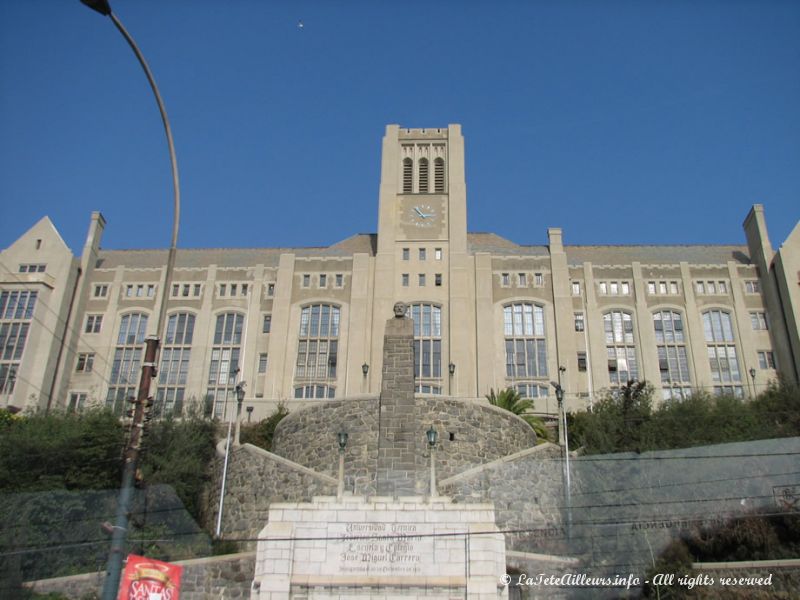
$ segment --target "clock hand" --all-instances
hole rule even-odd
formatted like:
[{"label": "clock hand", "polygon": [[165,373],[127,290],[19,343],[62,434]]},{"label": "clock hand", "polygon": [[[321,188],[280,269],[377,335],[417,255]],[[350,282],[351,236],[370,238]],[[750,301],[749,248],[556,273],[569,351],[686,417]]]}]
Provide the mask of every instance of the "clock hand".
[{"label": "clock hand", "polygon": [[422,218],[425,218],[425,216],[420,210],[418,207],[414,207],[414,209],[418,215]]}]

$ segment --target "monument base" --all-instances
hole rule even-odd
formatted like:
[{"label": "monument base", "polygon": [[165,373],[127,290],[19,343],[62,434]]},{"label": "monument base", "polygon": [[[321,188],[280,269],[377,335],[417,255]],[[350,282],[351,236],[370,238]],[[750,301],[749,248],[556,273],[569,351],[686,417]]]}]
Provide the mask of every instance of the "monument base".
[{"label": "monument base", "polygon": [[448,600],[455,599],[486,600],[509,597],[500,579],[506,569],[504,536],[496,528],[493,504],[453,504],[448,497],[374,497],[367,499],[346,495],[341,500],[334,497],[316,497],[310,503],[274,503],[269,508],[269,524],[260,532],[251,600],[371,599],[379,600],[419,598]]}]

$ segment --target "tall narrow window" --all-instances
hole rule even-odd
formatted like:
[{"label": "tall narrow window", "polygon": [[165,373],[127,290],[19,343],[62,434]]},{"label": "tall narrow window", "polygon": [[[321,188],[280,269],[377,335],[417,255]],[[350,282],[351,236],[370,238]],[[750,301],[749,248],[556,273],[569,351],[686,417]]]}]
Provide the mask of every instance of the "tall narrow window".
[{"label": "tall narrow window", "polygon": [[403,169],[402,178],[402,189],[403,193],[413,193],[413,162],[411,158],[404,158],[402,165]]},{"label": "tall narrow window", "polygon": [[607,351],[609,376],[612,386],[624,385],[629,381],[638,379],[638,365],[634,341],[633,322],[631,314],[623,311],[612,311],[603,315]]},{"label": "tall narrow window", "polygon": [[340,308],[334,305],[324,304],[315,304],[301,308],[300,326],[295,374],[295,398],[331,398],[335,396],[335,381],[337,374],[339,326],[340,318]]},{"label": "tall narrow window", "polygon": [[195,320],[194,315],[187,313],[180,313],[169,316],[166,333],[164,339],[164,347],[161,354],[161,365],[159,374],[155,414],[161,416],[172,414],[178,415],[182,413],[184,400]]},{"label": "tall narrow window", "polygon": [[136,313],[122,316],[112,367],[106,399],[106,406],[116,414],[121,416],[125,409],[125,402],[130,398],[135,398],[143,350],[142,346],[144,342],[148,319],[147,315]]},{"label": "tall narrow window", "polygon": [[434,161],[434,191],[437,193],[445,193],[445,168],[444,159],[440,158],[436,158]]},{"label": "tall narrow window", "polygon": [[224,417],[228,406],[235,405],[235,392],[236,378],[239,366],[244,318],[242,314],[234,313],[226,313],[217,316],[211,355],[207,385],[207,390],[205,411],[208,416]]},{"label": "tall narrow window", "polygon": [[418,163],[419,173],[419,183],[418,181],[419,189],[419,193],[429,193],[429,164],[427,159],[421,158]]},{"label": "tall narrow window", "polygon": [[542,306],[529,303],[514,303],[503,307],[504,325],[504,336],[506,363],[506,379],[525,397],[547,396],[547,381],[548,371],[545,332],[544,311]]},{"label": "tall narrow window", "polygon": [[408,307],[407,315],[413,319],[414,347],[414,370],[416,391],[422,393],[441,394],[442,363],[441,347],[441,307],[430,303],[415,303]]},{"label": "tall narrow window", "polygon": [[702,313],[705,337],[707,344],[707,351],[715,394],[730,394],[741,398],[744,392],[735,344],[732,321],[730,313],[719,310],[710,310]]},{"label": "tall narrow window", "polygon": [[667,399],[688,397],[691,393],[688,356],[686,347],[683,322],[681,314],[674,311],[665,310],[653,313],[653,322],[658,356],[663,398]]},{"label": "tall narrow window", "polygon": [[12,393],[16,382],[16,374],[19,368],[26,342],[37,298],[37,291],[15,290],[13,291],[5,291],[0,294],[0,395]]}]

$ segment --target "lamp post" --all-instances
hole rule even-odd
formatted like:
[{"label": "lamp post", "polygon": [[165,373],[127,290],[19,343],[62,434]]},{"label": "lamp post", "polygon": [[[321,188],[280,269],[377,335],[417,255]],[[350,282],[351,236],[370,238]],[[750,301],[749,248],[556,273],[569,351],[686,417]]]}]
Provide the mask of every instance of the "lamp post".
[{"label": "lamp post", "polygon": [[246,422],[250,423],[251,421],[251,416],[254,409],[254,407],[252,406],[247,406],[246,409],[248,417],[248,421]]},{"label": "lamp post", "polygon": [[337,434],[337,438],[339,450],[339,470],[337,494],[337,499],[341,500],[344,490],[344,459],[345,451],[348,440],[348,432],[341,431]]},{"label": "lamp post", "polygon": [[[563,406],[564,395],[564,391],[560,383],[551,382],[555,389],[558,406],[559,418],[559,444],[562,446],[565,458],[563,465],[564,492],[567,511],[567,534],[568,540],[571,536],[571,523],[572,519],[571,510],[571,479],[569,457],[569,449],[566,414]],[[563,367],[559,367],[559,378],[562,371]]]},{"label": "lamp post", "polygon": [[[155,97],[163,123],[167,140],[173,181],[173,227],[156,326],[156,337],[148,338],[139,386],[135,414],[143,419],[143,407],[149,396],[151,383],[158,363],[159,337],[163,329],[166,312],[166,301],[174,268],[180,217],[180,192],[177,161],[171,129],[162,98],[149,67],[136,43],[112,11],[108,0],[80,0],[87,6],[104,16],[108,16],[130,46],[144,71]],[[107,566],[107,573],[102,592],[102,600],[115,600],[118,591],[122,564],[122,554],[124,550],[128,524],[128,515],[133,485],[138,459],[138,449],[132,440],[127,451],[111,544]],[[141,422],[134,419],[134,429],[138,429]]]},{"label": "lamp post", "polygon": [[235,445],[240,445],[241,419],[241,413],[245,392],[244,387],[246,383],[245,381],[241,381],[235,388],[237,397],[237,409],[236,422],[235,441]]},{"label": "lamp post", "polygon": [[751,398],[754,398],[756,395],[756,387],[755,383],[756,373],[756,369],[752,367],[749,369],[749,373],[752,381],[752,393]]},{"label": "lamp post", "polygon": [[438,433],[432,424],[430,428],[426,433],[428,443],[430,452],[430,497],[437,497],[436,481],[435,476],[435,464],[434,457],[435,449],[438,438]]}]

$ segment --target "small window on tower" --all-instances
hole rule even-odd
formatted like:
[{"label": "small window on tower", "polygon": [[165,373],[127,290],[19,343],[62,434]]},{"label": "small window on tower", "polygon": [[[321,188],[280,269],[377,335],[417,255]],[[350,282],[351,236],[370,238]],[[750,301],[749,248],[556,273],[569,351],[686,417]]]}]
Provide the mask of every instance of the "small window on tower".
[{"label": "small window on tower", "polygon": [[419,193],[429,193],[429,184],[428,186],[429,175],[428,160],[424,158],[419,160]]},{"label": "small window on tower", "polygon": [[444,160],[441,158],[436,158],[434,162],[434,191],[437,193],[444,193],[445,189],[444,164]]},{"label": "small window on tower", "polygon": [[402,189],[403,193],[411,193],[413,190],[413,162],[411,158],[405,158],[403,161],[403,174]]}]

